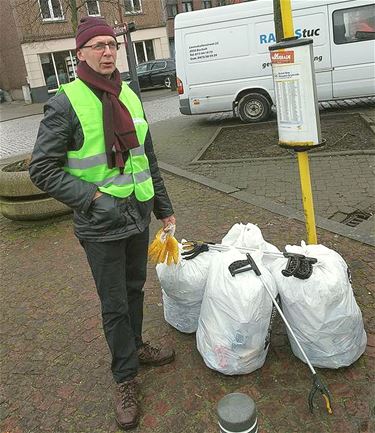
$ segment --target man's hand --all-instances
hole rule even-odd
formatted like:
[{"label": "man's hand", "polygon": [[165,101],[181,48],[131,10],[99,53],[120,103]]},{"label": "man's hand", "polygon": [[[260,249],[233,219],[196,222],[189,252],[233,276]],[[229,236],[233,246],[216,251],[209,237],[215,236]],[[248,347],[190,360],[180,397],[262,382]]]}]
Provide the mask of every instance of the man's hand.
[{"label": "man's hand", "polygon": [[167,231],[170,224],[176,225],[176,219],[174,215],[172,215],[166,218],[161,219],[161,220],[163,224],[163,230],[166,231]]}]

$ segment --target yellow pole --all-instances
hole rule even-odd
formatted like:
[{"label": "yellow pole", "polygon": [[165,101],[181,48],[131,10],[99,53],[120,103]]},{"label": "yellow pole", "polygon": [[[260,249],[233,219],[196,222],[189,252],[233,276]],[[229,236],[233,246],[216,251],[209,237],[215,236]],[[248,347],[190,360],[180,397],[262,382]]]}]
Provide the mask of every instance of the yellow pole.
[{"label": "yellow pole", "polygon": [[[310,174],[308,154],[305,150],[304,152],[297,152],[301,186],[302,197],[307,235],[307,240],[308,244],[317,244],[317,236],[316,231],[314,210]],[[290,0],[279,0],[280,2],[281,16],[284,38],[289,38],[294,36],[294,30],[292,12],[291,4]]]},{"label": "yellow pole", "polygon": [[290,0],[280,0],[281,18],[282,22],[283,32],[284,38],[289,38],[294,36],[294,31],[292,13],[291,3]]},{"label": "yellow pole", "polygon": [[305,151],[301,152],[297,152],[298,161],[300,176],[301,188],[303,205],[305,217],[305,221],[307,234],[307,244],[317,244],[317,236],[316,231],[314,209],[312,193],[311,184],[309,165],[308,153]]}]

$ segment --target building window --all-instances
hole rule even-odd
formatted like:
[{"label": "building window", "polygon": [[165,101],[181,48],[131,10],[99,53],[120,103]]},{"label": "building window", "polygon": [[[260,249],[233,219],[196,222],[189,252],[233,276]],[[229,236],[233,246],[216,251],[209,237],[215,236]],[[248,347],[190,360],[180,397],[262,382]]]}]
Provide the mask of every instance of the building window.
[{"label": "building window", "polygon": [[178,7],[177,3],[172,3],[174,4],[169,4],[167,5],[167,9],[168,17],[172,18],[176,16],[178,13]]},{"label": "building window", "polygon": [[60,0],[39,0],[40,8],[43,20],[45,21],[52,20],[59,20],[64,19],[64,18],[61,5]]},{"label": "building window", "polygon": [[182,11],[184,12],[188,12],[193,11],[193,2],[191,1],[184,1],[182,4]]},{"label": "building window", "polygon": [[141,0],[124,0],[125,15],[126,14],[137,14],[142,12],[142,7]]},{"label": "building window", "polygon": [[212,1],[210,0],[203,0],[202,3],[202,8],[204,9],[211,8],[212,6]]},{"label": "building window", "polygon": [[99,1],[97,0],[86,0],[86,4],[87,12],[89,16],[100,16],[100,12]]},{"label": "building window", "polygon": [[61,84],[64,84],[74,80],[76,77],[76,67],[77,63],[75,53],[71,51],[61,51],[63,52],[58,52],[42,54],[39,55],[46,84],[49,93],[56,92]]},{"label": "building window", "polygon": [[145,62],[150,60],[154,60],[155,58],[154,49],[152,40],[147,40],[145,41],[135,42],[134,45],[137,63],[137,64]]},{"label": "building window", "polygon": [[334,40],[335,44],[341,44],[357,42],[367,40],[375,39],[375,5],[367,5],[365,6],[357,7],[348,9],[338,10],[333,13],[333,26]]}]

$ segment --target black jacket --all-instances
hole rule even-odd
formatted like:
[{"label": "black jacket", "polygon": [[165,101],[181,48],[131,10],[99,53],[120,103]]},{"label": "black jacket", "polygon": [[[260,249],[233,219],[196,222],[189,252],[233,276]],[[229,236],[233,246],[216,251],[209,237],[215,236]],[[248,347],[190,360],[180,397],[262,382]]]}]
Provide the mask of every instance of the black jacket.
[{"label": "black jacket", "polygon": [[78,239],[96,241],[110,241],[127,237],[142,231],[149,225],[152,211],[158,219],[165,218],[173,214],[173,209],[162,179],[154,152],[150,132],[148,131],[144,144],[150,167],[155,193],[154,198],[146,202],[140,202],[132,195],[124,200],[105,194],[94,201],[92,200],[97,189],[96,185],[80,179],[68,173],[63,170],[69,150],[77,150],[82,146],[84,138],[82,128],[69,100],[63,92],[49,99],[44,108],[44,117],[40,125],[29,169],[31,179],[36,186],[58,200],[70,206],[74,212],[74,219],[75,233]]}]

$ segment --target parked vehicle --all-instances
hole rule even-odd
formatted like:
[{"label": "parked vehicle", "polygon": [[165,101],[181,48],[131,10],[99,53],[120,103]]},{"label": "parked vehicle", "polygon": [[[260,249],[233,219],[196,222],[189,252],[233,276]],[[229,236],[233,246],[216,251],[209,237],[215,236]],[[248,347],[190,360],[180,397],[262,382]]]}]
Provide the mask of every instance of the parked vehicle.
[{"label": "parked vehicle", "polygon": [[[275,100],[270,57],[268,47],[276,42],[273,17],[273,0],[257,0],[233,5],[178,14],[175,19],[175,36],[177,83],[180,100],[180,112],[187,115],[231,111],[245,122],[255,122],[267,119]],[[366,0],[292,0],[295,34],[297,38],[313,38],[314,59],[318,96],[319,101],[370,96],[375,95],[375,4]]]},{"label": "parked vehicle", "polygon": [[[159,86],[162,87],[171,88],[172,80],[176,80],[176,70],[175,63],[173,59],[158,59],[138,64],[136,68],[140,87],[142,89]],[[128,73],[125,76],[125,80],[131,77]]]}]

